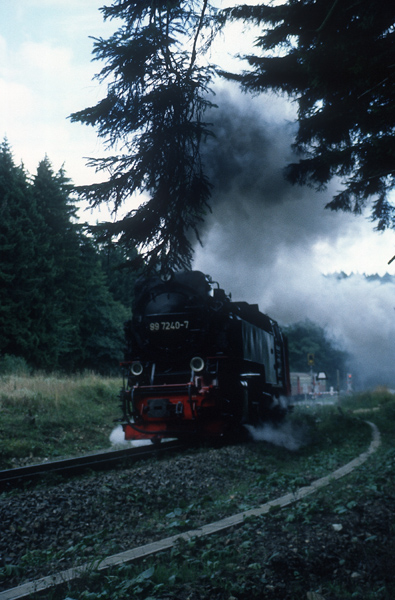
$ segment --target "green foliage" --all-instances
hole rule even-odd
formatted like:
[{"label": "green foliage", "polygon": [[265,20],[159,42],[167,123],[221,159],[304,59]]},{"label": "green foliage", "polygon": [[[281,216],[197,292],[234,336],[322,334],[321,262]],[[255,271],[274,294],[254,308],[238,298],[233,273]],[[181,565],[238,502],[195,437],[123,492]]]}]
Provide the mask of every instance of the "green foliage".
[{"label": "green foliage", "polygon": [[37,324],[43,309],[40,305],[40,295],[38,291],[44,282],[47,269],[44,256],[45,248],[42,244],[42,239],[38,240],[38,234],[44,227],[44,222],[39,212],[26,174],[22,167],[15,167],[9,145],[5,140],[0,146],[0,353],[27,357],[30,353],[33,357],[37,346]]},{"label": "green foliage", "polygon": [[101,9],[105,19],[121,19],[125,22],[108,40],[94,39],[94,59],[104,61],[105,65],[97,77],[101,81],[107,81],[107,96],[96,105],[71,115],[71,120],[94,126],[110,148],[120,147],[119,153],[106,158],[91,159],[88,164],[109,174],[109,179],[102,183],[79,188],[79,193],[95,207],[102,202],[111,202],[116,210],[136,192],[143,193],[146,200],[137,210],[132,210],[120,221],[97,226],[105,238],[117,237],[127,247],[138,247],[148,267],[190,267],[192,255],[191,232],[198,236],[198,227],[208,209],[210,185],[203,171],[200,154],[200,144],[211,132],[209,125],[203,121],[205,109],[214,105],[209,99],[209,86],[214,74],[213,67],[199,64],[198,58],[201,52],[210,45],[214,24],[214,11],[206,0],[187,1],[183,0],[161,3],[144,0],[124,2],[118,0]]},{"label": "green foliage", "polygon": [[21,371],[17,361],[24,361],[32,368],[71,371],[91,369],[105,373],[118,371],[123,354],[123,323],[129,318],[133,283],[135,276],[129,269],[122,277],[116,277],[117,267],[128,259],[129,255],[125,249],[111,252],[111,261],[103,268],[103,249],[96,240],[86,236],[74,217],[76,210],[72,198],[73,187],[62,169],[55,174],[47,157],[39,163],[36,176],[29,178],[22,168],[15,167],[9,145],[5,140],[0,149],[0,347],[4,365],[0,369],[9,371],[12,365],[9,357],[13,356],[15,373]]},{"label": "green foliage", "polygon": [[336,342],[330,339],[324,329],[308,320],[283,328],[284,332],[288,339],[290,366],[291,371],[300,372],[307,372],[309,368],[307,358],[308,354],[314,354],[314,372],[322,371],[326,373],[329,381],[328,384],[335,386],[337,379],[337,370],[344,373],[346,366],[347,354],[338,348]]},{"label": "green foliage", "polygon": [[342,406],[346,408],[355,409],[372,409],[382,407],[388,403],[392,403],[394,400],[394,396],[386,387],[379,387],[373,390],[367,390],[359,393],[353,394],[350,396],[342,398]]},{"label": "green foliage", "polygon": [[100,257],[102,270],[105,274],[108,287],[115,301],[123,303],[122,304],[131,310],[135,283],[139,273],[132,267],[138,253],[134,248],[131,253],[119,243],[108,243],[103,245],[97,240],[95,246]]},{"label": "green foliage", "polygon": [[395,395],[385,388],[378,388],[375,390],[371,390],[342,398],[342,406],[347,409],[357,411],[366,418],[375,422],[379,428],[382,435],[393,437],[393,425],[395,417]]},{"label": "green foliage", "polygon": [[24,375],[27,376],[30,372],[30,368],[24,358],[10,355],[7,354],[0,357],[0,376],[7,375],[11,375],[11,374],[20,376]]},{"label": "green foliage", "polygon": [[388,198],[388,192],[395,186],[393,163],[395,152],[394,134],[395,122],[393,107],[395,92],[394,62],[393,57],[395,8],[390,2],[385,5],[367,0],[354,1],[320,0],[289,0],[282,4],[263,3],[256,6],[241,6],[225,11],[229,18],[257,24],[262,31],[255,41],[255,47],[262,52],[245,56],[250,68],[240,75],[224,74],[229,78],[239,81],[245,90],[255,93],[270,90],[288,95],[298,103],[298,131],[294,148],[302,154],[300,162],[287,166],[287,177],[292,183],[311,184],[321,189],[335,176],[342,178],[344,187],[328,205],[331,209],[360,212],[368,199],[373,197],[372,217],[380,230],[395,225],[394,208]]},{"label": "green foliage", "polygon": [[122,303],[115,300],[109,290],[107,284],[107,279],[101,267],[101,261],[92,242],[86,238],[82,238],[79,245],[79,261],[80,269],[74,273],[74,292],[70,300],[70,306],[74,328],[73,336],[69,341],[68,353],[63,359],[69,370],[82,370],[91,369],[103,373],[119,372],[119,361],[123,359],[123,325],[129,316],[129,311]]}]

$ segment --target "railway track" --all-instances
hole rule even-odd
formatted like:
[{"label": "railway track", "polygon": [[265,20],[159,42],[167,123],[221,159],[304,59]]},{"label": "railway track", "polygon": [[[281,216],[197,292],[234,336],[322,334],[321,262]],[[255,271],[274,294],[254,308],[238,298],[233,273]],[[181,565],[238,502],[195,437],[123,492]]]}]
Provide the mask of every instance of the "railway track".
[{"label": "railway track", "polygon": [[157,445],[150,445],[117,450],[111,450],[102,452],[98,452],[76,457],[43,463],[36,464],[0,471],[0,491],[6,491],[43,478],[56,474],[68,477],[80,474],[91,470],[106,470],[133,461],[141,460],[156,455],[185,448],[185,446],[178,441],[167,441]]},{"label": "railway track", "polygon": [[171,549],[180,539],[187,540],[223,532],[233,527],[242,525],[247,517],[252,517],[267,514],[276,509],[285,508],[298,502],[347,475],[360,466],[378,449],[381,443],[380,433],[373,423],[367,422],[371,428],[372,432],[371,442],[367,450],[346,464],[325,476],[313,481],[310,485],[302,487],[265,503],[258,507],[250,509],[202,526],[197,529],[176,534],[151,543],[116,554],[95,562],[91,562],[32,581],[27,582],[17,587],[6,590],[0,592],[0,600],[20,600],[79,578],[93,569],[99,572],[113,566],[117,566]]}]

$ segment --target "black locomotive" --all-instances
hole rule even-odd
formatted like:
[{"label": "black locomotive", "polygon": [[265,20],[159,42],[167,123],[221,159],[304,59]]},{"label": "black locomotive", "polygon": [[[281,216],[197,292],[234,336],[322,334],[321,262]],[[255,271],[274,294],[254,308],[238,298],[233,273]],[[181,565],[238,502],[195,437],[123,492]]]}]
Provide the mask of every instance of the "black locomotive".
[{"label": "black locomotive", "polygon": [[123,409],[123,427],[126,439],[149,439],[156,441],[166,437],[221,436],[245,424],[257,424],[262,421],[281,418],[286,411],[284,401],[290,392],[288,359],[286,342],[277,323],[259,311],[258,306],[242,302],[233,302],[215,282],[199,271],[174,272],[167,280],[157,276],[137,281],[132,320],[125,324],[127,348],[124,366]]}]

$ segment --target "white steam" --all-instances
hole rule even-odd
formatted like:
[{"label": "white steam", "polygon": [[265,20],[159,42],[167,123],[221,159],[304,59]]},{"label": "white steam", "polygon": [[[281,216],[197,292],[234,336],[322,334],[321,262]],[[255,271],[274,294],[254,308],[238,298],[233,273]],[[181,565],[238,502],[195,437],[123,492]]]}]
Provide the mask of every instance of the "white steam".
[{"label": "white steam", "polygon": [[308,435],[305,427],[289,421],[285,421],[277,425],[266,423],[256,427],[249,425],[245,425],[254,441],[265,441],[274,445],[285,448],[291,451],[297,451],[299,448],[308,443]]},{"label": "white steam", "polygon": [[119,425],[110,433],[110,442],[112,446],[136,447],[146,445],[152,444],[150,440],[132,440],[134,441],[125,440],[124,433],[121,425]]},{"label": "white steam", "polygon": [[298,160],[290,151],[294,131],[292,127],[273,112],[272,99],[260,99],[260,106],[242,98],[235,101],[225,97],[217,102],[222,109],[212,115],[217,138],[207,144],[205,161],[210,179],[214,186],[211,204],[213,213],[207,216],[205,229],[202,233],[203,248],[197,245],[193,267],[211,275],[235,299],[259,304],[260,310],[285,325],[309,319],[321,326],[353,357],[350,367],[354,381],[358,379],[360,386],[379,384],[395,385],[394,357],[395,353],[395,279],[389,278],[386,284],[379,280],[369,280],[359,273],[347,278],[329,277],[324,274],[343,271],[350,273],[350,261],[358,264],[359,272],[382,273],[394,252],[389,242],[394,235],[392,231],[380,236],[366,218],[341,212],[337,213],[323,209],[337,190],[333,187],[322,194],[308,187],[292,186],[283,179],[283,169],[289,162]]}]

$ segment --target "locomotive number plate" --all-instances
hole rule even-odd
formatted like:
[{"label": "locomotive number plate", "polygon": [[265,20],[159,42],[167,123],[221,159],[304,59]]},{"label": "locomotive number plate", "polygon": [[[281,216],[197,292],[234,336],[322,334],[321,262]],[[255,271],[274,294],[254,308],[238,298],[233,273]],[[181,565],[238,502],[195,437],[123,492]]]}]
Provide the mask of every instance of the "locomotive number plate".
[{"label": "locomotive number plate", "polygon": [[151,332],[165,331],[185,329],[189,329],[189,323],[188,319],[183,321],[160,321],[152,322],[148,325]]}]

